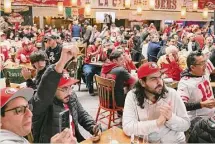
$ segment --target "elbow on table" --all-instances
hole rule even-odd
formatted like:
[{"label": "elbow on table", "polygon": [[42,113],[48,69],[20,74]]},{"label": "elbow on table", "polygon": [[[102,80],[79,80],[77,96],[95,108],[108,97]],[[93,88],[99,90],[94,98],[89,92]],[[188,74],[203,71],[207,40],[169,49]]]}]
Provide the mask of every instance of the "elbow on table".
[{"label": "elbow on table", "polygon": [[134,126],[130,124],[126,123],[128,124],[123,123],[123,132],[128,136],[132,136],[130,135],[134,134],[135,130],[134,131]]},{"label": "elbow on table", "polygon": [[128,127],[123,127],[123,131],[127,136],[131,136],[132,132],[132,130]]}]

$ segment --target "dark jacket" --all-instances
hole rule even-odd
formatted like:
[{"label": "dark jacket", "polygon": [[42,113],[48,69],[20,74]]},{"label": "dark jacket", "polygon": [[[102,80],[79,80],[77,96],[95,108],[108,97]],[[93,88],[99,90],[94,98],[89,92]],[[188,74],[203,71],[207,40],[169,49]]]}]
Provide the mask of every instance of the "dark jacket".
[{"label": "dark jacket", "polygon": [[[50,138],[56,134],[59,133],[59,113],[65,110],[63,103],[60,101],[55,97],[55,93],[57,89],[57,86],[61,77],[61,74],[57,73],[54,68],[56,66],[52,65],[45,71],[45,72],[39,85],[38,88],[37,92],[34,97],[33,104],[33,129],[34,143],[50,143]],[[73,92],[70,97],[70,99],[68,103],[69,109],[72,116],[75,127],[75,135],[77,139],[78,142],[83,141],[84,139],[82,135],[80,133],[78,128],[78,124],[79,124],[92,134],[93,132],[93,126],[95,125],[95,121],[93,119],[83,108],[79,102],[75,93]]]},{"label": "dark jacket", "polygon": [[47,68],[48,66],[48,65],[44,67],[44,69],[38,72],[34,80],[32,79],[30,79],[26,80],[26,86],[35,89],[33,90],[37,89],[38,86],[41,80],[42,76]]},{"label": "dark jacket", "polygon": [[212,121],[210,117],[209,119],[202,119],[197,122],[192,130],[190,134],[190,136],[188,140],[188,143],[215,143],[215,123],[213,119]]},{"label": "dark jacket", "polygon": [[[213,65],[215,66],[215,50],[214,48],[211,52],[210,58],[209,58]],[[210,78],[211,76],[211,81],[214,82],[215,82],[215,74],[211,74]]]},{"label": "dark jacket", "polygon": [[83,43],[85,43],[89,44],[89,40],[92,33],[92,30],[89,28],[87,28],[85,33],[83,37]]},{"label": "dark jacket", "polygon": [[161,48],[160,43],[158,42],[150,42],[148,46],[147,57],[148,55],[148,61],[151,62],[157,62],[157,56]]}]

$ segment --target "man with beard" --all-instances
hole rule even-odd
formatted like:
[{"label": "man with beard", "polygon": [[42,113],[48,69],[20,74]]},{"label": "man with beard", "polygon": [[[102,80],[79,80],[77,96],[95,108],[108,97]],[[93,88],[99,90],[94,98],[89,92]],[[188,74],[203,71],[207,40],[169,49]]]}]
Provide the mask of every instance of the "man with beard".
[{"label": "man with beard", "polygon": [[79,102],[76,95],[72,90],[72,86],[76,81],[68,76],[69,75],[64,73],[62,77],[64,67],[69,60],[76,57],[78,53],[78,48],[74,46],[72,47],[62,48],[61,56],[59,61],[54,65],[49,66],[44,73],[35,95],[32,103],[33,105],[33,129],[34,143],[49,143],[51,137],[59,132],[59,113],[69,109],[70,115],[69,121],[71,129],[73,129],[74,134],[78,142],[83,141],[84,139],[79,130],[78,125],[79,124],[85,128],[88,131],[95,136],[101,134],[100,127],[96,125],[96,123],[90,115],[84,110],[82,106]]},{"label": "man with beard", "polygon": [[157,65],[153,62],[147,62],[140,67],[137,71],[138,81],[134,87],[134,89],[129,92],[126,97],[123,115],[123,130],[125,134],[130,136],[134,134],[135,135],[147,135],[149,143],[185,143],[185,137],[184,132],[188,129],[190,125],[189,119],[183,102],[180,97],[174,89],[165,86],[162,77],[162,72]]},{"label": "man with beard", "polygon": [[41,51],[35,51],[37,52],[33,52],[30,56],[30,61],[33,67],[36,69],[37,73],[37,74],[34,80],[32,78],[32,74],[30,70],[24,67],[23,67],[21,72],[23,76],[26,81],[26,86],[34,89],[38,89],[37,88],[41,80],[42,76],[44,73],[49,64],[48,61],[47,54],[46,56],[45,52]]}]

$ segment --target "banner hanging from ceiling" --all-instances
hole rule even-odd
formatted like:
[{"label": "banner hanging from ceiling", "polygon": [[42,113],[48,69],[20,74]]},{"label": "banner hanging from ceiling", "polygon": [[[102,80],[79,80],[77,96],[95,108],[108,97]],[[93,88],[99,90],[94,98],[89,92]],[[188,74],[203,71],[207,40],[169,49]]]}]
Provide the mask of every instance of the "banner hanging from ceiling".
[{"label": "banner hanging from ceiling", "polygon": [[[12,9],[12,13],[8,14],[9,13],[4,13],[4,11],[1,11],[1,16],[6,16],[8,20],[8,22],[15,25],[15,24],[28,25],[33,25],[32,12],[32,7],[30,6],[13,6]],[[3,10],[2,8],[1,10]]]},{"label": "banner hanging from ceiling", "polygon": [[198,3],[199,10],[200,9],[205,9],[203,8],[207,7],[211,10],[215,10],[215,0],[199,0]]},{"label": "banner hanging from ceiling", "polygon": [[[66,6],[71,6],[71,0],[14,0],[13,5],[26,5],[41,6],[57,6],[58,2],[62,1],[65,7]],[[77,0],[77,5],[80,5],[81,4],[81,0]]]}]

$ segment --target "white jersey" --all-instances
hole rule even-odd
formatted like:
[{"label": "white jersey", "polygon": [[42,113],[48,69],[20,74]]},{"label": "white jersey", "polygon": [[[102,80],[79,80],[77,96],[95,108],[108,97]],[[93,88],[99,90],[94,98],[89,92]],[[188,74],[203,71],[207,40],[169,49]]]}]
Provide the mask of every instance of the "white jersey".
[{"label": "white jersey", "polygon": [[111,28],[110,32],[111,30],[111,37],[110,38],[112,42],[115,42],[118,35],[119,37],[120,33],[120,29],[118,27],[112,28]]},{"label": "white jersey", "polygon": [[[195,102],[199,102],[214,98],[213,91],[210,82],[210,74],[214,69],[214,67],[212,63],[208,60],[206,69],[206,73],[204,76],[200,77],[190,77],[188,76],[182,77],[178,85],[178,89],[177,91],[181,97],[184,102],[192,103]],[[201,109],[190,111],[188,113],[191,119],[195,118],[197,116],[210,116],[214,111],[214,109],[205,108],[201,108]]]}]

